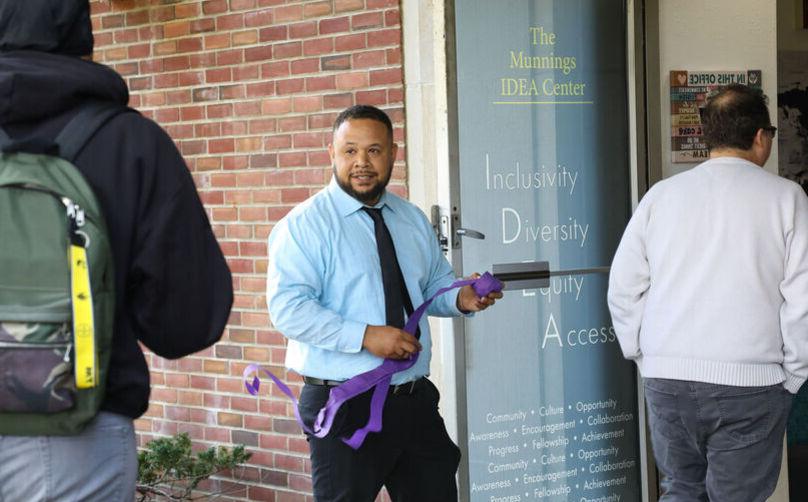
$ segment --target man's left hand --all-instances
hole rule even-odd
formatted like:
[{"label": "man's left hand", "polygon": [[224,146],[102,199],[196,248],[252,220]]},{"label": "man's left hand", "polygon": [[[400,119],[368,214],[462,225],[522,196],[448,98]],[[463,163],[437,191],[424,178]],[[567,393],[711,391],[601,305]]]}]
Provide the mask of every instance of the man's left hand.
[{"label": "man's left hand", "polygon": [[[503,292],[493,292],[483,297],[479,297],[470,284],[461,288],[458,293],[456,303],[459,310],[465,313],[482,311],[492,305],[499,299],[503,297]],[[475,279],[480,278],[480,274],[474,273],[468,278]]]}]

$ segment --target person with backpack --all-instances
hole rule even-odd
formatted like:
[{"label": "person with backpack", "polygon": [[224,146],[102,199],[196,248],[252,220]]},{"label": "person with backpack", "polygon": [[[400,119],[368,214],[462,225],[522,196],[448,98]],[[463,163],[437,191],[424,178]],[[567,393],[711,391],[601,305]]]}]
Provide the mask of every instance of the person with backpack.
[{"label": "person with backpack", "polygon": [[127,108],[129,97],[125,81],[111,69],[88,60],[94,49],[88,0],[0,0],[0,502],[55,500],[109,501],[134,500],[137,459],[133,421],[147,410],[149,398],[149,371],[139,343],[161,357],[178,358],[208,347],[220,338],[233,303],[232,278],[184,161],[170,137],[152,121]]}]

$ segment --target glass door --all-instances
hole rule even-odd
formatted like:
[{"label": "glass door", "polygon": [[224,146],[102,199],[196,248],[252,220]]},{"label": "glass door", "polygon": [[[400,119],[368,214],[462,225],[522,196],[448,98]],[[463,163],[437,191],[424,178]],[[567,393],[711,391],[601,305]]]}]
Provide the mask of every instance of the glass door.
[{"label": "glass door", "polygon": [[[503,302],[465,323],[463,361],[465,404],[463,498],[472,501],[642,501],[639,428],[635,368],[622,358],[606,305],[607,269],[631,212],[627,64],[627,17],[625,0],[458,0],[454,7],[455,21],[460,225],[469,230],[461,240],[463,272],[494,270],[514,278]],[[486,238],[474,240],[475,231]]]}]

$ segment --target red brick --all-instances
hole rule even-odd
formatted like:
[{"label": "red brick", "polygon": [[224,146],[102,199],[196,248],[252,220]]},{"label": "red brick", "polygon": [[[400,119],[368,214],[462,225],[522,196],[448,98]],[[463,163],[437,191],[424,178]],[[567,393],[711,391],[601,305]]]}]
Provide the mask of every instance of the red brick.
[{"label": "red brick", "polygon": [[276,99],[270,99],[262,101],[261,109],[261,113],[267,115],[279,115],[289,113],[292,109],[292,100],[289,98],[278,98]]},{"label": "red brick", "polygon": [[350,17],[345,17],[324,19],[319,22],[319,33],[322,35],[349,31],[350,27]]},{"label": "red brick", "polygon": [[303,91],[305,86],[305,79],[301,78],[291,79],[283,80],[276,82],[276,91],[279,95],[292,93],[299,92]]},{"label": "red brick", "polygon": [[281,43],[272,45],[276,60],[277,59],[283,59],[287,58],[298,57],[302,55],[302,42],[288,42],[286,43]]},{"label": "red brick", "polygon": [[292,143],[292,139],[291,135],[273,135],[266,138],[265,145],[265,149],[272,151],[274,150],[291,148]]},{"label": "red brick", "polygon": [[215,31],[216,27],[215,21],[211,18],[206,18],[204,19],[198,19],[191,22],[190,32],[194,34],[202,33],[211,32]]},{"label": "red brick", "polygon": [[341,90],[354,89],[368,86],[368,74],[365,72],[355,72],[353,73],[344,73],[336,76],[336,87]]},{"label": "red brick", "polygon": [[206,71],[205,78],[206,82],[210,83],[214,83],[231,81],[232,79],[231,68],[214,68]]},{"label": "red brick", "polygon": [[302,5],[295,5],[291,6],[279,7],[275,9],[275,23],[280,24],[285,22],[292,21],[301,20],[303,17],[303,10]]},{"label": "red brick", "polygon": [[278,126],[279,130],[284,132],[293,131],[305,130],[306,126],[306,121],[305,117],[285,117],[278,120]]},{"label": "red brick", "polygon": [[307,113],[322,110],[322,98],[319,96],[305,96],[293,98],[293,110],[297,113]]},{"label": "red brick", "polygon": [[190,61],[188,56],[178,56],[174,57],[163,58],[163,63],[164,71],[172,71],[185,70],[190,68]]},{"label": "red brick", "polygon": [[164,36],[167,38],[174,38],[183,36],[191,34],[191,24],[187,21],[173,21],[168,23],[164,24],[163,28],[164,32]]},{"label": "red brick", "polygon": [[331,76],[318,77],[314,77],[306,78],[305,83],[306,91],[311,92],[315,92],[319,91],[335,89],[336,85],[335,78],[332,74]]},{"label": "red brick", "polygon": [[228,47],[230,46],[230,33],[224,33],[222,34],[214,34],[208,35],[204,37],[204,46],[206,50],[218,49]]},{"label": "red brick", "polygon": [[165,124],[179,121],[180,115],[178,109],[158,109],[155,115],[156,121],[161,124]]},{"label": "red brick", "polygon": [[231,50],[226,50],[218,51],[214,54],[210,54],[210,56],[214,56],[216,61],[216,65],[220,66],[238,64],[243,62],[244,58],[244,51],[241,49],[233,49]]},{"label": "red brick", "polygon": [[315,185],[322,186],[325,182],[325,172],[321,169],[300,169],[294,171],[294,183],[300,185]]},{"label": "red brick", "polygon": [[294,24],[289,26],[289,34],[290,38],[300,38],[309,37],[313,36],[317,34],[317,23],[313,21],[309,21],[311,22],[306,22]]},{"label": "red brick", "polygon": [[231,116],[233,112],[233,108],[231,104],[218,104],[214,105],[210,105],[206,107],[206,115],[209,119],[214,118],[222,118],[226,117]]},{"label": "red brick", "polygon": [[275,82],[268,81],[270,82],[259,82],[251,84],[248,84],[245,86],[246,90],[246,95],[250,97],[260,97],[274,95],[275,93]]},{"label": "red brick", "polygon": [[208,152],[213,154],[214,153],[221,153],[234,152],[235,150],[234,140],[231,137],[226,139],[220,139],[210,140],[208,146]]},{"label": "red brick", "polygon": [[205,153],[205,146],[206,146],[204,141],[182,141],[180,144],[180,149],[181,153],[185,156],[193,155],[197,155]]},{"label": "red brick", "polygon": [[152,77],[141,77],[139,78],[128,78],[127,83],[130,91],[137,91],[151,88],[152,84]]},{"label": "red brick", "polygon": [[176,53],[177,49],[177,40],[170,40],[172,41],[167,41],[153,44],[154,52],[157,55],[165,55],[172,54]]},{"label": "red brick", "polygon": [[364,0],[335,0],[335,8],[336,12],[350,11],[355,10],[363,9],[365,7]]},{"label": "red brick", "polygon": [[402,87],[397,89],[388,89],[388,103],[403,103],[404,99],[404,93]]},{"label": "red brick", "polygon": [[127,29],[114,32],[115,33],[105,33],[95,36],[95,47],[100,47],[106,45],[111,45],[113,38],[116,43],[133,43],[138,41],[138,29]]},{"label": "red brick", "polygon": [[352,55],[353,67],[356,68],[364,68],[384,65],[386,58],[386,52],[383,50],[376,50],[374,51],[369,51],[358,53]]},{"label": "red brick", "polygon": [[205,117],[204,108],[200,106],[193,106],[189,107],[183,107],[180,112],[181,114],[181,119],[187,121],[199,120]]},{"label": "red brick", "polygon": [[234,155],[223,158],[223,165],[223,170],[240,170],[245,169],[249,167],[249,156],[245,155]]},{"label": "red brick", "polygon": [[367,32],[367,42],[369,47],[395,45],[400,45],[401,41],[401,33],[398,28]]},{"label": "red brick", "polygon": [[150,13],[150,17],[152,22],[164,23],[171,20],[175,19],[175,15],[174,6],[170,5],[159,7],[153,8]]},{"label": "red brick", "polygon": [[247,495],[250,500],[259,500],[267,502],[278,502],[276,498],[276,493],[275,489],[263,488],[259,486],[251,485],[248,488]]},{"label": "red brick", "polygon": [[322,151],[320,152],[309,152],[308,157],[309,166],[315,167],[318,166],[330,166],[331,162],[327,151]]},{"label": "red brick", "polygon": [[366,48],[366,34],[361,33],[359,34],[354,34],[336,37],[335,40],[335,50],[338,52],[344,52]]},{"label": "red brick", "polygon": [[356,91],[356,102],[360,104],[365,104],[377,106],[387,104],[387,91],[382,89],[383,90],[361,91]]},{"label": "red brick", "polygon": [[401,18],[400,11],[396,9],[392,9],[385,12],[385,26],[393,26],[400,25]]},{"label": "red brick", "polygon": [[194,52],[202,50],[203,46],[203,40],[197,36],[192,38],[187,38],[181,39],[177,41],[177,48],[178,52]]},{"label": "red brick", "polygon": [[273,15],[271,9],[264,9],[250,12],[244,14],[244,26],[251,27],[268,26],[273,24]]},{"label": "red brick", "polygon": [[[233,77],[234,81],[254,80],[258,78],[260,74],[260,65],[256,64],[251,65],[246,65],[240,66],[233,68]],[[248,95],[249,93],[249,85],[248,87]]]},{"label": "red brick", "polygon": [[386,60],[388,65],[400,65],[401,61],[401,52],[400,48],[394,48],[392,49],[387,49],[386,54]]},{"label": "red brick", "polygon": [[215,65],[216,55],[211,52],[204,52],[202,53],[191,54],[189,57],[189,63],[192,68],[207,68]]},{"label": "red brick", "polygon": [[221,124],[217,122],[210,122],[206,123],[196,124],[194,131],[196,137],[206,137],[217,136],[221,135]]},{"label": "red brick", "polygon": [[[236,85],[229,85],[219,86],[219,91],[220,99],[225,100],[240,99],[245,97],[245,89],[243,85],[238,84]],[[242,103],[236,103],[236,106],[238,106]]]},{"label": "red brick", "polygon": [[188,3],[184,4],[179,4],[175,6],[175,18],[182,18],[195,17],[200,15],[201,11],[199,3]]},{"label": "red brick", "polygon": [[261,133],[272,132],[276,130],[276,120],[274,119],[263,118],[263,119],[252,120],[249,122],[248,131],[253,134],[257,133]]},{"label": "red brick", "polygon": [[243,14],[238,13],[221,16],[216,18],[215,25],[215,29],[220,32],[231,30],[240,29],[244,27],[244,23]]},{"label": "red brick", "polygon": [[[273,154],[265,154],[263,155],[252,155],[250,158],[250,168],[273,168],[277,167],[277,155]],[[268,173],[267,178],[271,177]]]},{"label": "red brick", "polygon": [[294,74],[315,73],[319,71],[320,65],[320,58],[310,58],[306,59],[296,60],[291,62],[291,73]]},{"label": "red brick", "polygon": [[[322,129],[327,128],[330,130],[337,115],[336,113],[328,113],[326,114],[314,114],[309,116],[308,121],[308,127],[311,131],[311,129]],[[350,94],[346,95],[350,97]]]},{"label": "red brick", "polygon": [[255,8],[256,4],[255,0],[230,0],[230,5],[232,10],[242,10]]},{"label": "red brick", "polygon": [[124,15],[109,15],[101,18],[101,24],[104,29],[117,28],[124,26]]},{"label": "red brick", "polygon": [[143,58],[147,57],[151,55],[151,48],[150,44],[139,44],[135,45],[128,46],[128,53],[127,55],[129,59],[136,59]]},{"label": "red brick", "polygon": [[395,68],[395,69],[372,71],[370,73],[370,86],[376,86],[394,83],[398,83],[402,82],[401,68]]},{"label": "red brick", "polygon": [[368,13],[359,14],[352,16],[351,20],[352,30],[358,30],[382,26],[384,22],[382,12],[372,12]]},{"label": "red brick", "polygon": [[258,42],[258,30],[246,30],[248,31],[243,31],[232,34],[232,43],[236,46],[241,45],[245,45],[254,44]]},{"label": "red brick", "polygon": [[[279,167],[295,167],[306,166],[307,162],[307,158],[305,152],[290,152],[286,153],[280,153],[278,157]],[[308,189],[303,189],[301,193],[300,189],[283,189],[281,198],[283,202],[298,202],[304,200],[308,197]]]},{"label": "red brick", "polygon": [[272,59],[273,50],[272,46],[267,45],[267,46],[252,47],[244,50],[244,58],[246,62],[250,62],[262,60]]},{"label": "red brick", "polygon": [[273,26],[264,28],[259,31],[259,40],[262,42],[284,40],[288,38],[288,28],[285,24],[281,26]]},{"label": "red brick", "polygon": [[[285,61],[275,61],[277,62],[266,63],[261,66],[261,74],[262,78],[272,78],[286,76],[290,75],[289,62]],[[276,56],[277,54],[277,48],[276,50]]]},{"label": "red brick", "polygon": [[303,54],[308,56],[326,54],[333,52],[334,48],[334,40],[331,38],[307,40],[303,44]]},{"label": "red brick", "polygon": [[203,13],[207,15],[215,14],[219,14],[227,11],[228,6],[227,4],[227,0],[207,0],[203,2],[202,7]]}]

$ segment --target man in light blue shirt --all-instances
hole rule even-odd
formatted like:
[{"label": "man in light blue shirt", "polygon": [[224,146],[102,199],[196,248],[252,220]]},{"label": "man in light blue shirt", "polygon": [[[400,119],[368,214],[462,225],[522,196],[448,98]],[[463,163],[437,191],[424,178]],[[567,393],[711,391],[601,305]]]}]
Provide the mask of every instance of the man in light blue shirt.
[{"label": "man in light blue shirt", "polygon": [[[305,377],[299,408],[304,421],[311,422],[327,399],[330,387],[380,365],[384,358],[403,359],[420,352],[416,365],[394,376],[384,411],[382,433],[370,435],[360,449],[354,451],[340,440],[367,422],[370,395],[357,396],[338,414],[330,435],[322,439],[309,437],[315,500],[320,501],[372,501],[384,484],[395,500],[434,501],[457,500],[455,477],[460,452],[448,436],[437,409],[438,391],[425,377],[429,372],[431,340],[426,317],[419,322],[420,338],[413,337],[398,326],[388,326],[382,270],[374,223],[368,208],[377,208],[390,234],[409,300],[416,307],[455,279],[424,214],[412,204],[385,190],[391,175],[397,151],[389,116],[374,107],[358,105],[343,111],[335,120],[333,142],[328,146],[335,172],[329,186],[291,211],[274,229],[269,238],[268,305],[274,326],[289,339],[286,366]],[[428,310],[429,315],[448,317],[483,310],[503,296],[498,292],[479,299],[469,285],[435,300]]]}]

